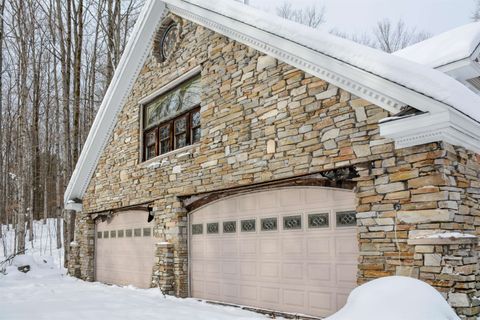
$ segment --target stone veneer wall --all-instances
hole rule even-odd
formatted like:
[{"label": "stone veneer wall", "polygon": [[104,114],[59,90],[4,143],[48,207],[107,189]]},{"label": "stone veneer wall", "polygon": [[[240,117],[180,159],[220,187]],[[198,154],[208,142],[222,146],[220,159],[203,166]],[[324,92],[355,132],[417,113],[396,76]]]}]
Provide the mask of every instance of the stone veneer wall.
[{"label": "stone veneer wall", "polygon": [[[178,197],[199,193],[293,177],[354,165],[358,168],[358,209],[360,250],[359,283],[381,276],[396,274],[420,275],[414,261],[414,248],[407,243],[407,239],[424,230],[451,229],[474,230],[476,201],[472,201],[475,189],[465,193],[465,186],[452,186],[451,179],[459,179],[457,172],[472,165],[471,154],[437,143],[394,151],[393,143],[379,137],[378,120],[388,116],[386,111],[310,75],[188,21],[183,21],[181,47],[167,64],[160,64],[151,53],[127,101],[83,199],[84,212],[78,215],[76,240],[80,254],[71,270],[87,280],[93,280],[94,225],[89,217],[91,213],[149,202],[153,203],[155,214],[155,235],[160,241],[172,244],[169,253],[173,257],[173,272],[159,260],[154,269],[155,273],[174,272],[172,291],[179,296],[188,296],[187,243],[187,213]],[[201,78],[203,89],[201,114],[202,120],[202,138],[200,143],[141,164],[140,157],[140,108],[138,101],[197,65],[202,65]],[[474,189],[474,173],[468,168],[462,173]],[[468,214],[460,214],[456,205],[468,208]],[[159,249],[159,256],[167,254]]]}]

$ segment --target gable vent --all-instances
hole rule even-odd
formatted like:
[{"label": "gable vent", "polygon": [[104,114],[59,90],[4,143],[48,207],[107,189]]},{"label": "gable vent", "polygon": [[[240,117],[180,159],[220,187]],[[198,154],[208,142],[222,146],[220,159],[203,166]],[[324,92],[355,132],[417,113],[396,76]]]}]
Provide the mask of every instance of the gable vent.
[{"label": "gable vent", "polygon": [[473,86],[478,90],[480,90],[480,77],[475,77],[477,78],[468,79],[467,82]]}]

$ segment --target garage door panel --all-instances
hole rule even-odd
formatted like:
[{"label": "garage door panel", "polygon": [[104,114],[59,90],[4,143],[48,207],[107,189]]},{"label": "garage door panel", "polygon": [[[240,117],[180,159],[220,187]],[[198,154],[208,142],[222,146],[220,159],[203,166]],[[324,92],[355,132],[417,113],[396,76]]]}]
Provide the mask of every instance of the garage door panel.
[{"label": "garage door panel", "polygon": [[283,263],[282,266],[282,273],[283,279],[288,281],[289,280],[302,281],[304,278],[303,269],[304,271],[304,264],[302,263]]},{"label": "garage door panel", "polygon": [[278,238],[269,238],[271,239],[266,238],[268,239],[263,239],[260,243],[260,253],[262,257],[277,256],[280,254],[280,247],[279,243]]},{"label": "garage door panel", "polygon": [[[330,315],[343,306],[344,298],[355,287],[358,251],[358,244],[355,227],[336,226],[336,212],[348,211],[355,207],[354,194],[349,191],[333,189],[298,187],[255,193],[224,199],[195,211],[190,217],[190,224],[202,224],[204,233],[190,236],[192,296],[205,299],[215,300],[261,308],[312,315],[321,317]],[[223,233],[223,225],[224,221],[236,221],[236,232]],[[219,223],[219,234],[209,234],[205,231],[207,223]],[[242,221],[255,220],[255,227],[248,230],[242,229]],[[309,215],[319,217],[327,215],[328,219],[309,223]],[[301,224],[284,224],[284,217],[296,217],[288,222],[301,219]],[[201,278],[205,290],[196,289]],[[264,221],[269,223],[262,227]]]},{"label": "garage door panel", "polygon": [[226,258],[236,258],[236,257],[238,254],[238,240],[234,239],[226,239],[228,240],[224,240],[221,242],[222,248],[222,255]]},{"label": "garage door panel", "polygon": [[334,255],[332,248],[334,248],[333,243],[334,240],[327,236],[312,237],[311,234],[306,240],[307,244],[306,248],[307,252],[307,256],[316,259],[328,259]]},{"label": "garage door panel", "polygon": [[251,279],[251,277],[255,277],[257,274],[257,262],[255,261],[241,261],[239,262],[240,268],[240,276],[242,277],[246,277]]},{"label": "garage door panel", "polygon": [[258,298],[258,290],[257,286],[253,285],[240,285],[239,288],[239,295],[240,301],[249,301],[253,303],[257,302]]},{"label": "garage door panel", "polygon": [[[304,238],[302,237],[298,237],[294,238],[284,238],[281,239],[282,245],[282,254],[283,256],[292,258],[296,256],[303,256],[304,252]],[[285,235],[285,237],[287,237],[290,235]]]},{"label": "garage door panel", "polygon": [[275,280],[279,280],[280,272],[280,263],[276,262],[258,262],[260,266],[260,277],[266,279]]},{"label": "garage door panel", "polygon": [[267,304],[276,305],[280,304],[280,290],[279,288],[271,287],[265,287],[261,286],[260,289],[260,301],[265,303]]},{"label": "garage door panel", "polygon": [[305,291],[301,290],[296,290],[284,289],[283,292],[283,304],[290,307],[299,308],[303,308],[301,309],[296,309],[298,310],[302,310],[305,306],[306,301],[305,296]]},{"label": "garage door panel", "polygon": [[217,261],[207,261],[209,262],[205,262],[205,273],[210,274],[216,275],[218,276],[221,272],[222,271],[221,266]]},{"label": "garage door panel", "polygon": [[340,287],[346,287],[348,288],[353,286],[356,282],[357,265],[353,264],[344,264],[340,263],[336,265],[336,271],[337,285]]},{"label": "garage door panel", "polygon": [[239,241],[240,253],[241,258],[245,258],[252,257],[256,258],[257,250],[257,239],[255,238],[250,238],[248,239],[242,239]]},{"label": "garage door panel", "polygon": [[330,313],[335,306],[333,294],[329,292],[324,292],[314,291],[308,293],[308,302],[309,310],[311,310],[316,314],[326,314]]},{"label": "garage door panel", "polygon": [[314,281],[318,284],[323,285],[332,285],[335,280],[332,274],[332,263],[307,263],[307,277],[308,281]]},{"label": "garage door panel", "polygon": [[238,290],[239,292],[238,284],[234,283],[223,283],[222,286],[222,295],[229,298],[234,299],[236,302],[238,298]]}]

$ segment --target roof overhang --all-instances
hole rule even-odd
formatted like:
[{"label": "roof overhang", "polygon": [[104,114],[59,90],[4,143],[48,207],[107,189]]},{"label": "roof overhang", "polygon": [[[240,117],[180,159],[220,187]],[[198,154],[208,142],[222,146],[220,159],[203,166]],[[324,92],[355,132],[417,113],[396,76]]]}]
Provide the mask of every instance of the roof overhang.
[{"label": "roof overhang", "polygon": [[444,141],[453,145],[460,146],[480,154],[480,128],[477,122],[463,115],[448,109],[447,111],[433,114],[429,113],[419,115],[400,119],[393,119],[389,121],[380,122],[380,135],[384,137],[393,139],[395,143],[395,147],[399,149],[439,141]]}]

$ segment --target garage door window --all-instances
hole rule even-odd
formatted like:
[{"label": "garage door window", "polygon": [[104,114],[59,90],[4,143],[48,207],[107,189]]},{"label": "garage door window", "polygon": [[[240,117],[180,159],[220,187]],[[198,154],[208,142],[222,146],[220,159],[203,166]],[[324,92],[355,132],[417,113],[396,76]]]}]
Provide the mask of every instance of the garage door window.
[{"label": "garage door window", "polygon": [[118,230],[117,232],[118,238],[123,238],[124,236],[124,230]]},{"label": "garage door window", "polygon": [[301,223],[301,216],[299,215],[297,216],[290,216],[284,217],[284,230],[294,230],[301,229],[302,224]]},{"label": "garage door window", "polygon": [[97,239],[101,239],[102,237],[102,232],[97,232]]},{"label": "garage door window", "polygon": [[329,214],[327,213],[321,213],[319,214],[309,214],[308,217],[308,227],[311,228],[325,228],[329,226]]},{"label": "garage door window", "polygon": [[277,229],[277,218],[264,218],[266,219],[261,219],[261,230],[264,231],[276,231]]},{"label": "garage door window", "polygon": [[132,237],[132,229],[129,229],[125,230],[125,233],[126,237]]},{"label": "garage door window", "polygon": [[347,212],[337,212],[336,215],[336,223],[337,227],[349,227],[356,226],[356,212],[349,211]]},{"label": "garage door window", "polygon": [[192,225],[192,234],[194,235],[203,234],[203,224],[196,224]]},{"label": "garage door window", "polygon": [[103,237],[105,238],[109,238],[109,232],[108,231],[104,231]]},{"label": "garage door window", "polygon": [[137,237],[141,237],[142,233],[142,229],[138,228],[134,229],[134,236]]},{"label": "garage door window", "polygon": [[236,233],[236,221],[228,221],[223,223],[223,233]]},{"label": "garage door window", "polygon": [[219,224],[217,223],[208,223],[207,226],[207,233],[210,234],[218,234],[219,232]]},{"label": "garage door window", "polygon": [[150,237],[151,235],[151,228],[144,228],[143,231],[143,236],[146,237]]},{"label": "garage door window", "polygon": [[241,231],[244,232],[255,232],[256,228],[256,223],[255,219],[250,219],[248,220],[242,220],[241,223]]}]

